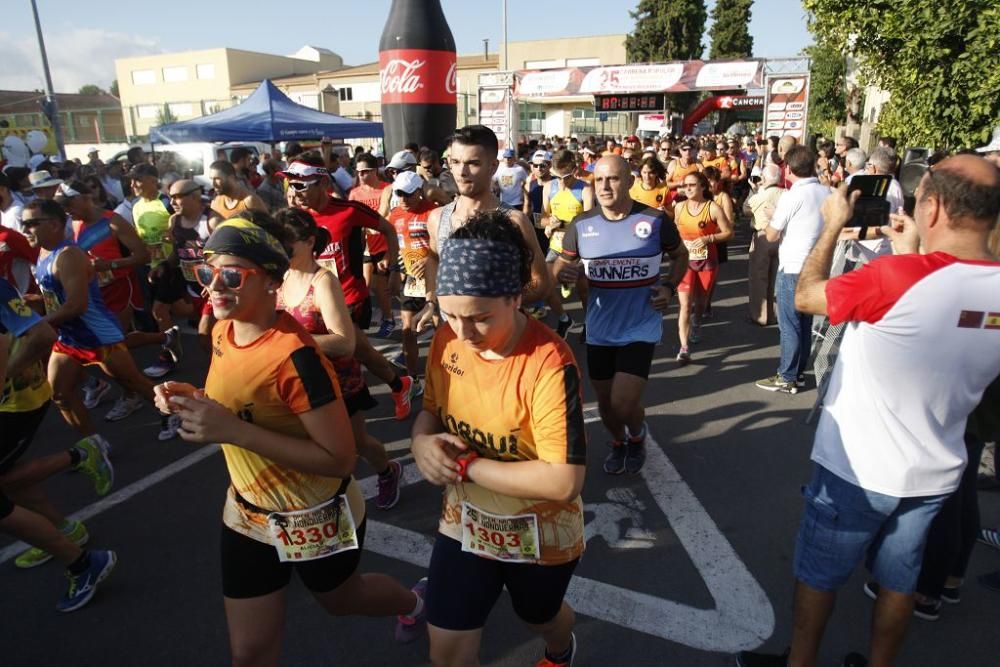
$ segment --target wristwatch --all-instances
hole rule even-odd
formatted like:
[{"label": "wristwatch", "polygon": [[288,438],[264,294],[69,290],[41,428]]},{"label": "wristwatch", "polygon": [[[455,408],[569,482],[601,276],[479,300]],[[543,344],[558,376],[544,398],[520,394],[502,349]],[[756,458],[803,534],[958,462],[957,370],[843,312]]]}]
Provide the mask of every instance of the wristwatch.
[{"label": "wristwatch", "polygon": [[111,260],[109,264],[110,268],[113,270],[118,268],[117,261],[115,260]]}]

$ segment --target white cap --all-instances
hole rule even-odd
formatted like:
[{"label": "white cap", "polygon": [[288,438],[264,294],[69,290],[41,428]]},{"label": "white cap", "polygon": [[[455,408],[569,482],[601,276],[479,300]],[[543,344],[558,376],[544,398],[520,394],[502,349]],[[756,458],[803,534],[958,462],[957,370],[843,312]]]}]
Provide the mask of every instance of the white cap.
[{"label": "white cap", "polygon": [[92,146],[87,149],[87,153],[86,154],[88,155],[99,152],[99,148]]},{"label": "white cap", "polygon": [[398,190],[408,194],[412,194],[419,190],[423,187],[424,181],[416,172],[402,171],[395,176],[392,185],[394,191]]},{"label": "white cap", "polygon": [[402,150],[393,155],[387,166],[394,169],[405,169],[417,165],[417,159],[410,151]]},{"label": "white cap", "polygon": [[29,180],[31,188],[42,188],[56,186],[63,184],[63,180],[51,176],[50,172],[44,170],[31,172],[29,175]]},{"label": "white cap", "polygon": [[532,155],[531,162],[534,164],[540,164],[546,162],[551,162],[552,158],[552,153],[542,150],[538,150]]}]

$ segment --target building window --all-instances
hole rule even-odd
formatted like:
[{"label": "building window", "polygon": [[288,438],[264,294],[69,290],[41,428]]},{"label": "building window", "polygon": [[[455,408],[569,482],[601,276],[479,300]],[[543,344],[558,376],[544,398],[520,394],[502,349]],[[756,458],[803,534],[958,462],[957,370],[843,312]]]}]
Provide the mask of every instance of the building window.
[{"label": "building window", "polygon": [[169,103],[168,107],[170,114],[177,118],[184,117],[189,117],[193,115],[193,105],[190,103]]},{"label": "building window", "polygon": [[353,101],[353,89],[350,87],[339,88],[338,92],[339,100],[342,101]]},{"label": "building window", "polygon": [[196,66],[196,75],[198,79],[215,79],[215,64],[200,64]]},{"label": "building window", "polygon": [[154,70],[133,70],[131,74],[132,81],[134,85],[150,85],[156,83],[156,74]]},{"label": "building window", "polygon": [[545,109],[541,104],[521,103],[518,110],[519,116],[519,131],[523,133],[528,133],[535,134],[544,133],[544,127],[546,115]]},{"label": "building window", "polygon": [[583,67],[598,66],[601,64],[599,58],[595,57],[586,57],[582,58],[572,58],[566,60],[566,67]]},{"label": "building window", "polygon": [[166,67],[162,70],[164,82],[182,82],[188,79],[187,67],[179,66],[181,67]]},{"label": "building window", "polygon": [[138,105],[136,108],[138,118],[143,119],[156,119],[160,108],[159,106],[154,104],[155,105]]}]

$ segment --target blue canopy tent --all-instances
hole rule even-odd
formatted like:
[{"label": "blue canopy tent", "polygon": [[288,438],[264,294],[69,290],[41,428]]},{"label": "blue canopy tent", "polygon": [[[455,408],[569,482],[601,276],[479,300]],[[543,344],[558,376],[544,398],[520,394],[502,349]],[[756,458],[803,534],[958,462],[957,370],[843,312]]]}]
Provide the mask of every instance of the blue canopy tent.
[{"label": "blue canopy tent", "polygon": [[334,114],[321,112],[293,102],[270,81],[265,79],[257,89],[241,104],[208,116],[152,128],[149,140],[155,143],[168,143],[222,141],[251,141],[271,143],[300,139],[383,137],[383,123],[348,119]]}]

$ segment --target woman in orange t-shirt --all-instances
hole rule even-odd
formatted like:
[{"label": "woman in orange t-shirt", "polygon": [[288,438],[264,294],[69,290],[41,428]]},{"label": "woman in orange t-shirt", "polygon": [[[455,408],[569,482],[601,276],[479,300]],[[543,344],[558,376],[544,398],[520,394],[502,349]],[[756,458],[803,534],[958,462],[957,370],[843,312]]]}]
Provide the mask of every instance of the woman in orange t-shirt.
[{"label": "woman in orange t-shirt", "polygon": [[352,475],[356,460],[355,442],[334,369],[310,335],[290,314],[276,310],[276,294],[289,264],[281,226],[258,217],[265,228],[242,219],[231,219],[218,225],[202,251],[207,262],[196,267],[196,277],[206,289],[217,322],[211,334],[213,352],[204,391],[186,383],[168,382],[156,387],[157,407],[181,416],[181,437],[188,442],[221,444],[231,482],[224,508],[221,542],[222,584],[233,663],[277,665],[281,652],[287,589],[293,570],[321,605],[333,615],[361,614],[370,616],[412,614],[422,619],[423,599],[386,575],[357,573],[366,528],[364,498]]},{"label": "woman in orange t-shirt", "polygon": [[521,312],[521,295],[530,280],[531,255],[518,229],[501,210],[478,213],[453,233],[439,260],[437,291],[439,306],[449,325],[437,331],[427,359],[427,377],[423,408],[414,423],[412,449],[417,465],[428,482],[445,487],[444,505],[428,573],[427,608],[432,663],[477,665],[482,627],[504,587],[509,591],[515,613],[545,640],[545,654],[538,666],[570,665],[575,651],[574,614],[563,598],[584,547],[581,491],[585,475],[585,443],[579,369],[566,342],[548,327]]}]

